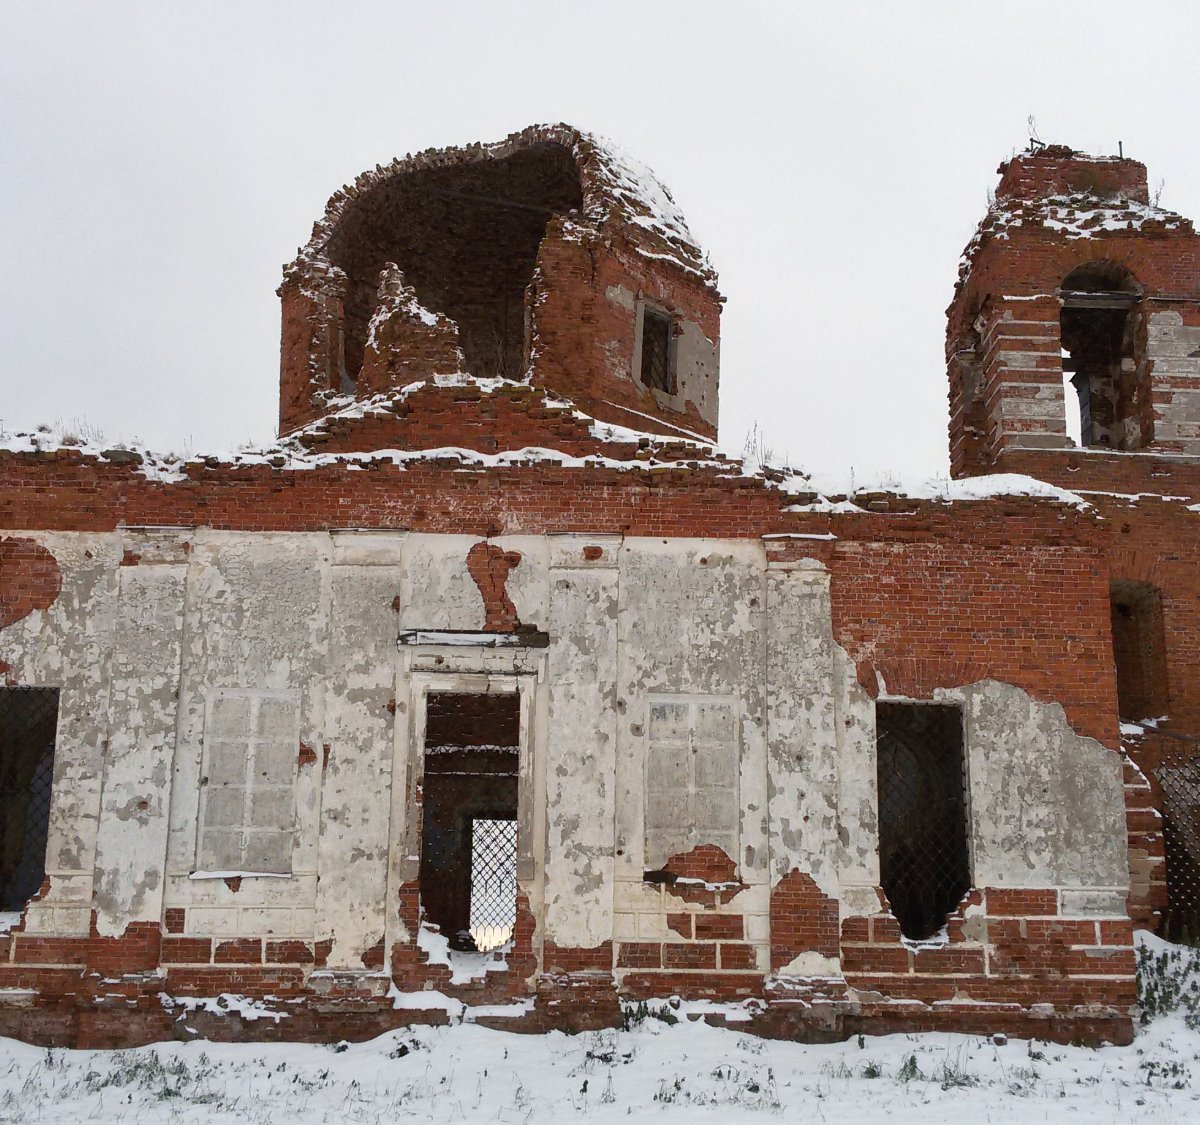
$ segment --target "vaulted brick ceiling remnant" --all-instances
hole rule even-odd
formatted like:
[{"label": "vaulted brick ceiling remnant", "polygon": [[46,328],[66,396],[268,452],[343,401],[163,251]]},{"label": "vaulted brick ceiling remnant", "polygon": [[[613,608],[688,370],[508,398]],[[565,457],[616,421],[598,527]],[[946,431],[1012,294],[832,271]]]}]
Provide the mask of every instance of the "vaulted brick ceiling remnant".
[{"label": "vaulted brick ceiling remnant", "polygon": [[478,376],[520,377],[524,364],[524,294],[549,217],[580,208],[583,195],[573,153],[561,144],[547,142],[517,150],[505,157],[483,162],[425,168],[390,178],[356,200],[332,237],[327,256],[348,278],[345,300],[345,360],[347,376],[354,379],[360,367],[383,268],[395,262],[424,308],[447,314],[457,324],[468,371]]},{"label": "vaulted brick ceiling remnant", "polygon": [[[646,421],[674,435],[715,437],[718,407],[720,297],[715,273],[690,233],[680,210],[653,172],[607,142],[565,125],[535,125],[495,143],[428,150],[365,172],[333,195],[307,243],[283,272],[279,432],[332,452],[331,440],[342,448],[428,448],[455,445],[486,450],[554,445],[556,435],[526,424],[575,407],[597,420],[644,429]],[[463,410],[464,386],[517,403],[523,386],[551,392],[512,411],[495,399],[481,410]],[[663,325],[659,368],[644,370],[646,324]]]}]

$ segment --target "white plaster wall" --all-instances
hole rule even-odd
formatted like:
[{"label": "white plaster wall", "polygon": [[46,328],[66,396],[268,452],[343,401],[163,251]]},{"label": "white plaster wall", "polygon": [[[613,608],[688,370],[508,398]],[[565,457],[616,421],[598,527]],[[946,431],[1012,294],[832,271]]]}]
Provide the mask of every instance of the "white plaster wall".
[{"label": "white plaster wall", "polygon": [[[747,916],[748,938],[765,946],[769,886],[794,868],[808,872],[847,914],[872,908],[876,871],[874,710],[832,634],[829,576],[813,560],[770,564],[762,542],[571,536],[512,536],[495,542],[522,555],[507,584],[521,620],[551,634],[549,650],[397,653],[397,628],[481,629],[485,612],[465,561],[474,537],[372,532],[293,535],[128,529],[107,535],[43,535],[63,570],[63,593],[54,606],[0,632],[0,653],[20,682],[63,687],[49,856],[53,890],[30,914],[31,929],[83,933],[94,901],[103,933],[120,933],[130,920],[159,920],[165,907],[186,905],[192,933],[335,937],[331,968],[361,969],[361,952],[396,930],[395,887],[413,874],[408,799],[414,736],[413,675],[517,676],[530,692],[522,790],[531,837],[521,883],[545,909],[538,935],[562,946],[592,947],[612,937],[666,938],[663,892],[643,882],[646,709],[652,697],[732,699],[738,708],[739,876],[747,885],[732,909]],[[1070,730],[1061,709],[1006,685],[987,682],[940,695],[965,705],[975,881],[979,885],[1058,886],[1111,903],[1127,881],[1119,758]],[[298,769],[292,878],[246,878],[236,893],[221,880],[192,880],[206,699],[218,688],[293,693],[301,701],[300,735],[318,759]],[[142,556],[138,566],[116,566],[126,549]]]},{"label": "white plaster wall", "polygon": [[389,826],[394,763],[393,716],[388,706],[396,697],[396,613],[391,606],[402,587],[405,569],[402,564],[403,534],[335,535],[331,585],[331,637],[324,678],[326,684],[324,724],[315,749],[322,758],[324,744],[330,747],[320,804],[317,910],[317,937],[335,939],[328,961],[331,968],[362,968],[361,954],[385,936],[387,913],[387,878],[389,867]]},{"label": "white plaster wall", "polygon": [[1129,886],[1121,757],[1094,740],[1077,735],[1067,724],[1061,705],[1041,703],[1011,685],[985,681],[949,695],[965,700],[973,873],[977,886],[1108,888],[1122,892]]},{"label": "white plaster wall", "polygon": [[1148,321],[1146,357],[1152,364],[1151,380],[1155,396],[1155,413],[1154,436],[1156,440],[1180,441],[1184,443],[1183,453],[1200,454],[1200,327],[1184,326],[1182,314],[1175,311],[1158,311],[1151,313]]},{"label": "white plaster wall", "polygon": [[172,763],[175,757],[177,698],[186,568],[181,562],[119,568],[118,606],[113,630],[107,748],[105,757],[96,854],[94,897],[99,933],[118,937],[132,920],[161,918]]},{"label": "white plaster wall", "polygon": [[[593,947],[612,937],[615,787],[617,747],[617,635],[619,539],[564,536],[552,540],[547,624],[553,623],[549,663],[550,672],[546,759],[547,830],[545,872],[546,933],[560,946]],[[583,553],[587,546],[602,552],[598,559],[588,560]]]},{"label": "white plaster wall", "polygon": [[16,683],[60,688],[60,709],[54,773],[54,798],[48,830],[46,869],[51,879],[50,893],[30,909],[26,924],[28,931],[67,934],[86,934],[90,925],[95,854],[108,725],[109,670],[118,597],[118,564],[123,552],[120,537],[65,533],[20,535],[37,539],[56,559],[63,576],[60,596],[48,610],[36,612],[0,632],[0,659],[10,664]]},{"label": "white plaster wall", "polygon": [[300,702],[299,741],[320,745],[322,701],[328,665],[330,538],[321,534],[243,534],[200,530],[192,535],[187,567],[187,591],[180,667],[177,672],[178,740],[173,771],[166,906],[188,906],[188,933],[209,936],[241,934],[312,937],[317,874],[316,843],[320,783],[313,766],[299,768],[296,780],[296,833],[289,879],[247,877],[235,893],[222,881],[189,879],[196,866],[196,829],[200,800],[207,701],[219,690],[281,693]]}]

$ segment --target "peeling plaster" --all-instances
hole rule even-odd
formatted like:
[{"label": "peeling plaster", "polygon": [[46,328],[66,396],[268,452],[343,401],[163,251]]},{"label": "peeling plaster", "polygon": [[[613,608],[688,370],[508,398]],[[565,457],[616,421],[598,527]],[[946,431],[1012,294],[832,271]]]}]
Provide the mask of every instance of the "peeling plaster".
[{"label": "peeling plaster", "polygon": [[[641,881],[647,861],[645,809],[649,708],[652,699],[733,701],[737,807],[738,909],[764,944],[770,885],[792,870],[806,872],[847,918],[877,911],[874,706],[832,633],[829,575],[817,561],[768,562],[760,542],[578,536],[506,536],[490,542],[522,562],[508,571],[506,589],[517,617],[548,631],[545,651],[396,650],[397,628],[476,630],[485,626],[484,605],[466,562],[474,537],[395,533],[255,534],[125,529],[114,533],[39,535],[62,571],[62,593],[49,608],[0,630],[0,655],[18,682],[60,686],[62,695],[47,865],[52,890],[30,908],[30,932],[79,932],[94,905],[101,934],[117,936],[133,921],[160,921],[165,907],[187,907],[188,932],[228,937],[265,932],[307,940],[331,938],[330,971],[362,971],[363,951],[407,937],[395,896],[413,862],[413,749],[421,720],[415,677],[462,677],[484,686],[496,677],[524,684],[520,882],[538,919],[537,940],[588,950],[612,939],[619,916],[652,933],[666,930],[663,892]],[[1035,701],[1015,687],[987,681],[937,693],[965,706],[973,872],[976,885],[1062,887],[1064,911],[1120,912],[1127,872],[1119,756],[1072,731],[1060,707]],[[301,703],[298,741],[323,753],[295,776],[296,827],[290,878],[244,879],[236,894],[220,880],[189,880],[194,869],[206,700],[217,690],[293,693]],[[808,954],[785,967],[786,976],[831,975],[835,966]]]}]

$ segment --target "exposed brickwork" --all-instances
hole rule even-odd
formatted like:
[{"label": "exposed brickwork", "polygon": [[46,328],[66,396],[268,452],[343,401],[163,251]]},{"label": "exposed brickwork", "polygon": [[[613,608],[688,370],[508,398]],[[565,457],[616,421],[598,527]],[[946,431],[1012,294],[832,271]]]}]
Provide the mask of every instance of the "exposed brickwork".
[{"label": "exposed brickwork", "polygon": [[694,915],[687,913],[669,913],[666,917],[668,927],[686,940],[695,937],[693,920]]},{"label": "exposed brickwork", "polygon": [[815,952],[827,957],[836,957],[838,953],[838,930],[839,908],[837,901],[822,894],[810,874],[794,870],[772,887],[770,908],[771,926],[771,968],[777,971],[804,952]]},{"label": "exposed brickwork", "polygon": [[509,572],[521,563],[521,554],[515,551],[507,551],[493,544],[481,542],[472,546],[467,557],[467,568],[478,588],[485,607],[485,618],[484,629],[490,632],[513,632],[520,623],[513,603],[507,594],[506,587]]},{"label": "exposed brickwork", "polygon": [[456,325],[444,315],[434,315],[421,308],[414,290],[405,284],[401,271],[389,263],[381,274],[376,308],[370,322],[358,382],[359,392],[365,394],[380,393],[432,375],[457,372],[463,363]]},{"label": "exposed brickwork", "polygon": [[646,881],[661,885],[667,893],[687,903],[709,906],[720,906],[730,902],[746,887],[738,876],[736,863],[719,847],[709,844],[701,844],[687,852],[670,857],[660,872],[647,872]]},{"label": "exposed brickwork", "polygon": [[[1118,744],[1115,685],[1110,653],[1107,574],[1103,559],[1089,547],[1055,547],[1037,539],[1017,537],[1006,547],[931,539],[920,543],[838,543],[831,568],[835,637],[859,663],[860,681],[873,695],[878,671],[891,693],[930,699],[935,688],[965,685],[986,678],[1012,683],[1038,699],[1061,702],[1073,727],[1115,749]],[[1034,580],[1028,570],[1031,558],[1044,552],[1042,577]],[[937,654],[911,656],[928,650],[927,637],[937,635]]]},{"label": "exposed brickwork", "polygon": [[1135,999],[1131,924],[1124,920],[1065,917],[1060,912],[1060,895],[1055,889],[988,888],[971,892],[950,919],[948,945],[904,943],[894,917],[884,914],[842,921],[841,960],[848,984],[861,992],[878,993],[881,998],[944,1003],[956,998],[992,1004],[1016,1003],[1026,1007],[1045,1002],[1066,1009],[1092,1004],[1124,1013]]},{"label": "exposed brickwork", "polygon": [[743,916],[724,914],[715,915],[697,914],[694,922],[695,938],[701,940],[721,940],[742,939],[744,935]]},{"label": "exposed brickwork", "polygon": [[611,941],[606,941],[595,947],[585,948],[559,946],[551,940],[547,939],[543,948],[543,967],[545,971],[557,974],[568,974],[584,972],[609,972],[613,965],[613,950]]},{"label": "exposed brickwork", "polygon": [[[628,972],[621,977],[620,995],[633,999],[678,996],[684,999],[735,1000],[761,998],[763,990],[761,975],[742,972],[716,972],[715,966],[703,971]],[[688,948],[671,946],[666,948]]]},{"label": "exposed brickwork", "polygon": [[[1120,709],[1128,717],[1170,717],[1162,728],[1176,755],[1200,751],[1200,694],[1192,672],[1200,655],[1200,589],[1195,564],[1200,538],[1193,506],[1200,494],[1200,248],[1192,222],[1149,204],[1146,169],[1136,161],[1089,157],[1054,145],[1002,164],[997,201],[974,239],[949,315],[947,346],[950,384],[952,470],[957,475],[1019,471],[1079,492],[1096,507],[1104,535],[1105,563],[1099,580],[1113,592],[1108,651],[1122,672]],[[1101,287],[1130,293],[1120,370],[1112,375],[1119,410],[1129,415],[1124,426],[1102,436],[1107,444],[1078,449],[1066,438],[1065,415],[1076,408],[1071,390],[1062,386],[1067,311],[1060,295],[1081,265],[1108,279]],[[1154,779],[1160,748],[1150,736],[1127,739],[1126,796],[1131,879],[1130,912],[1140,924],[1156,925],[1168,906],[1159,795]],[[1118,609],[1134,595],[1147,597],[1148,613],[1140,619]],[[1043,222],[1050,206],[1057,208],[1054,223]]]},{"label": "exposed brickwork", "polygon": [[[465,370],[481,377],[525,378],[574,397],[595,416],[644,429],[661,418],[667,433],[679,425],[715,437],[716,381],[679,401],[661,400],[631,377],[639,293],[715,342],[719,339],[720,303],[711,269],[685,233],[652,221],[614,161],[593,139],[565,126],[536,126],[494,145],[426,152],[359,177],[351,188],[334,195],[308,246],[287,270],[280,292],[283,304],[280,423],[285,434],[323,415],[344,391],[362,397],[424,375]],[[499,210],[487,200],[501,197],[516,205]]]},{"label": "exposed brickwork", "polygon": [[1035,200],[1053,195],[1086,194],[1097,199],[1116,200],[1127,198],[1149,203],[1146,167],[1139,162],[1131,159],[1096,158],[1088,157],[1059,145],[1044,147],[1035,154],[1024,154],[1003,163],[998,170],[1001,176],[996,192],[997,199]]},{"label": "exposed brickwork", "polygon": [[61,589],[61,574],[54,556],[38,542],[27,538],[1,537],[0,542],[0,629],[21,620],[34,611],[47,609],[56,601]]}]

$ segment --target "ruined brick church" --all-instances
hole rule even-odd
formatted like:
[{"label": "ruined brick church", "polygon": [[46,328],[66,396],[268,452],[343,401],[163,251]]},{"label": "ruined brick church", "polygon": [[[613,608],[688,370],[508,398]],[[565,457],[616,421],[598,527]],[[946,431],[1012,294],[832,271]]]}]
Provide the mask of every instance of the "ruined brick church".
[{"label": "ruined brick church", "polygon": [[952,476],[941,491],[819,494],[801,473],[741,463],[716,452],[721,301],[715,273],[654,175],[597,139],[564,126],[535,126],[495,144],[426,152],[373,170],[336,194],[283,279],[279,442],[258,453],[180,460],[43,432],[0,437],[0,909],[0,1033],[43,1043],[114,1047],[169,1037],[359,1039],[403,1023],[465,1019],[518,1031],[617,1024],[622,1002],[677,996],[703,1017],[797,1039],[926,1028],[1128,1041],[1135,998],[1133,926],[1194,928],[1200,896],[1200,693],[1190,679],[1200,654],[1200,244],[1190,222],[1150,202],[1142,164],[1043,146],[1011,158],[959,271],[947,333]]}]

